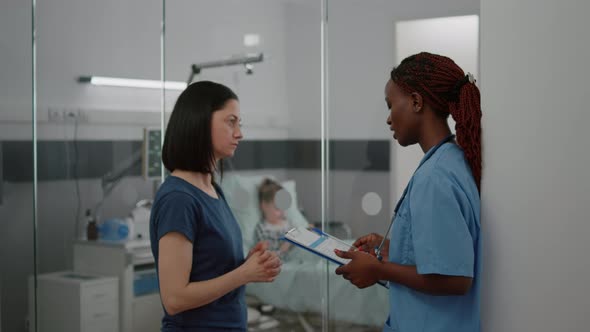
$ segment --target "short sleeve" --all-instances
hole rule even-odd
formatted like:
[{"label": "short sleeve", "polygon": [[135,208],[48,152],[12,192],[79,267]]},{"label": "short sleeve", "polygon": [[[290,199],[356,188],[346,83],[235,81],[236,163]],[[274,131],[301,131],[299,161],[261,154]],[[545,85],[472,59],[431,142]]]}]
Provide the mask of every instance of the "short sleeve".
[{"label": "short sleeve", "polygon": [[410,193],[410,212],[413,243],[417,269],[419,274],[439,274],[444,275],[473,277],[475,261],[474,254],[474,242],[468,226],[468,221],[465,216],[470,214],[464,208],[469,205],[467,197],[458,185],[454,183],[450,177],[442,172],[434,170],[431,174],[416,178]]},{"label": "short sleeve", "polygon": [[158,242],[165,234],[172,232],[177,232],[183,234],[190,242],[194,243],[196,236],[198,220],[200,216],[195,200],[188,194],[180,192],[171,192],[162,198],[156,213],[156,233]]}]

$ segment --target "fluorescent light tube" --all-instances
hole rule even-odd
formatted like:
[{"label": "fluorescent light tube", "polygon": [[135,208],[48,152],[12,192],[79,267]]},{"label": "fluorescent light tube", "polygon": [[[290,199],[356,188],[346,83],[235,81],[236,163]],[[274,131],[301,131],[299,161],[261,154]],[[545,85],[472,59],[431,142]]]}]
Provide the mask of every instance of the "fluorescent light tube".
[{"label": "fluorescent light tube", "polygon": [[[79,82],[89,83],[93,85],[100,86],[125,87],[135,88],[139,88],[162,89],[162,81],[156,80],[135,79],[119,78],[112,77],[90,76],[83,76],[78,79]],[[166,81],[164,84],[164,88],[170,90],[184,90],[187,86],[186,82],[172,81]]]}]

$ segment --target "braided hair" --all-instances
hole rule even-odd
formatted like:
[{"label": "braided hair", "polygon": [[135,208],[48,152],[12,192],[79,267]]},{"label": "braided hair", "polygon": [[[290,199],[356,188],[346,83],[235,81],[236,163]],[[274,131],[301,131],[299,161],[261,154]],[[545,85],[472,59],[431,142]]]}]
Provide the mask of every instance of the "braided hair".
[{"label": "braided hair", "polygon": [[472,172],[476,184],[479,190],[481,179],[481,116],[480,93],[471,74],[466,75],[463,71],[454,61],[447,57],[429,53],[424,52],[407,57],[391,71],[391,80],[407,93],[417,92],[437,113],[447,117],[451,114],[456,123],[455,129],[457,136],[457,142],[463,150]]}]

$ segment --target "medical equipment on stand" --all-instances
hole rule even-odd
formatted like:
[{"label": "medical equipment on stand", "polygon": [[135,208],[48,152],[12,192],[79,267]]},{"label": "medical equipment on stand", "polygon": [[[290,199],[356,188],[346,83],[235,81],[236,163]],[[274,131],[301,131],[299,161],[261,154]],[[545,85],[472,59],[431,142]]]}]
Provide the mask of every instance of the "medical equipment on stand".
[{"label": "medical equipment on stand", "polygon": [[133,230],[130,238],[136,240],[144,240],[149,239],[149,225],[152,205],[153,201],[148,199],[144,199],[137,202],[135,207],[130,213],[129,218],[133,226]]}]

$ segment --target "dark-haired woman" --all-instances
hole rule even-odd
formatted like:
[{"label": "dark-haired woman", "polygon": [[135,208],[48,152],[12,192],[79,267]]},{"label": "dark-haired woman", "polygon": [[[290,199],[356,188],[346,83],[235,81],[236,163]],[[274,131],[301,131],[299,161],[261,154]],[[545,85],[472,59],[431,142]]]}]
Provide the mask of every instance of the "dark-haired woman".
[{"label": "dark-haired woman", "polygon": [[[380,235],[370,234],[359,238],[354,245],[364,250],[337,253],[340,257],[352,259],[349,263],[337,269],[336,273],[341,275],[359,288],[370,286],[380,280],[389,281],[390,313],[382,331],[413,332],[432,332],[436,331],[475,332],[480,330],[480,290],[481,286],[482,246],[480,227],[480,199],[479,190],[481,175],[480,121],[481,117],[480,96],[472,75],[466,74],[450,58],[428,53],[421,53],[406,58],[393,70],[385,88],[385,98],[389,112],[387,122],[394,137],[402,147],[419,144],[425,154],[396,206],[391,228],[391,238],[384,241],[379,255],[373,254],[384,238]],[[449,114],[455,119],[457,138],[452,134],[447,122]]]},{"label": "dark-haired woman", "polygon": [[247,323],[244,285],[251,282],[272,282],[280,271],[281,260],[262,243],[257,244],[244,260],[242,249],[242,234],[219,186],[215,183],[213,175],[222,159],[233,155],[242,137],[238,97],[228,88],[218,83],[204,81],[191,84],[180,95],[175,105],[167,127],[162,153],[163,164],[171,172],[157,192],[152,209],[150,224],[151,248],[156,261],[161,298],[164,310],[162,322],[162,331],[246,331]]}]

